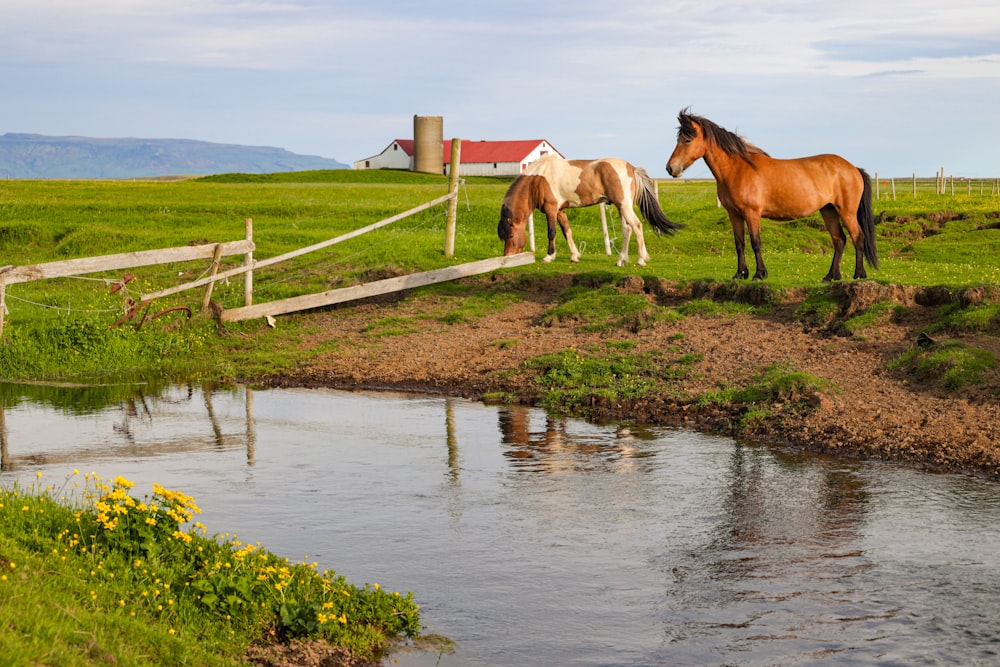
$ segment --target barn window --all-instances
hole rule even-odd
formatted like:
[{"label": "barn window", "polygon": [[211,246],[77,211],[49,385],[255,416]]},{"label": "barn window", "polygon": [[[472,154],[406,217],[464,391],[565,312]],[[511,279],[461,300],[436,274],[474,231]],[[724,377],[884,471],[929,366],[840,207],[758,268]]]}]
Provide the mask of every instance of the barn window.
[{"label": "barn window", "polygon": [[497,167],[497,163],[494,162],[493,164],[493,168],[496,169]]}]

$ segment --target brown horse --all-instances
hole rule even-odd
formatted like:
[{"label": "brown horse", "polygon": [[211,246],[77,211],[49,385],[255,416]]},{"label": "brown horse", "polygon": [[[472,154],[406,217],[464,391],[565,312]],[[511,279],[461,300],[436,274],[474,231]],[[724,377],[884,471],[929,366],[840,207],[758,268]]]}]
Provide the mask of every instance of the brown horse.
[{"label": "brown horse", "polygon": [[561,228],[571,253],[570,262],[578,262],[580,254],[574,242],[565,209],[591,206],[601,203],[611,203],[617,207],[622,227],[622,247],[616,264],[623,267],[628,261],[628,249],[631,233],[635,234],[638,247],[638,265],[644,266],[649,257],[645,244],[641,222],[632,207],[636,204],[648,222],[661,232],[672,233],[685,225],[670,221],[660,208],[654,182],[643,169],[617,158],[594,160],[567,160],[557,155],[547,155],[535,162],[511,184],[503,200],[497,234],[504,243],[504,256],[522,253],[528,239],[525,230],[528,218],[536,208],[545,213],[548,224],[548,252],[543,261],[550,262],[555,256],[556,224]]},{"label": "brown horse", "polygon": [[823,281],[841,280],[841,261],[846,239],[841,223],[847,228],[856,252],[854,279],[866,278],[864,259],[874,268],[878,268],[870,176],[838,155],[826,154],[794,159],[776,159],[729,131],[702,117],[691,115],[686,108],[680,112],[677,144],[666,165],[667,172],[677,178],[698,158],[703,158],[717,181],[717,196],[728,213],[734,235],[738,264],[735,279],[748,278],[748,269],[745,258],[745,227],[749,228],[750,241],[756,260],[755,280],[765,279],[768,274],[761,254],[760,221],[762,217],[780,221],[798,219],[819,211],[832,240],[833,252],[832,264]]}]

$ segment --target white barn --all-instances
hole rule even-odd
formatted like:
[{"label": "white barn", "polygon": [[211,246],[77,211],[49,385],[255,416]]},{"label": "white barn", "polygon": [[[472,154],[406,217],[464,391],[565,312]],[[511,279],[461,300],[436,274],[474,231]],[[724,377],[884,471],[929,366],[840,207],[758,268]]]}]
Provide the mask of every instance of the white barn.
[{"label": "white barn", "polygon": [[[504,141],[480,141],[462,140],[460,158],[460,174],[464,176],[517,176],[524,172],[529,164],[545,155],[552,154],[561,154],[545,140],[530,140]],[[353,169],[395,169],[412,170],[414,161],[414,139],[396,139],[380,153],[374,156],[354,162]],[[451,149],[451,139],[443,141],[443,161],[446,174],[450,173]]]}]

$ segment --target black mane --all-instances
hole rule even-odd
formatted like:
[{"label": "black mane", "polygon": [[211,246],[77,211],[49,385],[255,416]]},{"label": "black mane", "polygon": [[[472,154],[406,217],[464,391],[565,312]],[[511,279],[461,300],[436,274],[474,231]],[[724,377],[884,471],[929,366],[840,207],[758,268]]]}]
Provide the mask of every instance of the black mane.
[{"label": "black mane", "polygon": [[752,159],[752,154],[763,154],[767,157],[767,153],[736,134],[725,129],[708,119],[689,113],[688,109],[683,109],[678,116],[680,124],[678,131],[678,139],[685,140],[693,139],[696,135],[696,130],[693,123],[697,124],[702,128],[705,140],[716,145],[728,155],[738,157],[744,160],[752,166],[756,167]]}]

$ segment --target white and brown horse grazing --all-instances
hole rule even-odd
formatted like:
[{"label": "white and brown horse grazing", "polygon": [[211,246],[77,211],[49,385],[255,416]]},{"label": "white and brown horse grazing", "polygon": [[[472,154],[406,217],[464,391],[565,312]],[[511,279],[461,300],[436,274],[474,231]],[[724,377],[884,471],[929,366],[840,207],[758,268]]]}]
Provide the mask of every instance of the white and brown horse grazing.
[{"label": "white and brown horse grazing", "polygon": [[497,234],[504,243],[504,257],[522,252],[528,239],[525,230],[529,215],[537,208],[546,215],[548,226],[548,252],[542,261],[551,262],[556,255],[555,240],[557,223],[561,228],[570,250],[570,262],[578,262],[580,254],[574,242],[565,209],[591,206],[601,203],[611,203],[618,209],[622,230],[622,245],[617,264],[622,267],[628,263],[628,249],[631,233],[635,234],[638,247],[638,264],[643,267],[649,259],[641,223],[633,208],[636,204],[648,222],[660,232],[671,233],[685,225],[670,221],[660,207],[654,182],[643,169],[617,158],[594,160],[567,160],[557,155],[547,155],[531,164],[526,172],[516,178],[509,188],[503,200]]},{"label": "white and brown horse grazing", "polygon": [[870,176],[838,155],[826,154],[794,159],[775,159],[735,134],[702,117],[691,115],[686,108],[680,112],[677,144],[666,165],[667,172],[677,178],[698,158],[703,158],[717,181],[717,192],[719,200],[728,213],[734,235],[738,265],[734,279],[748,278],[748,268],[744,256],[746,227],[756,262],[755,280],[765,279],[768,274],[761,253],[760,218],[786,221],[805,217],[819,211],[832,240],[833,248],[832,264],[823,281],[841,280],[841,260],[846,240],[841,221],[849,233],[856,252],[854,279],[866,279],[865,258],[874,269],[878,266]]}]

